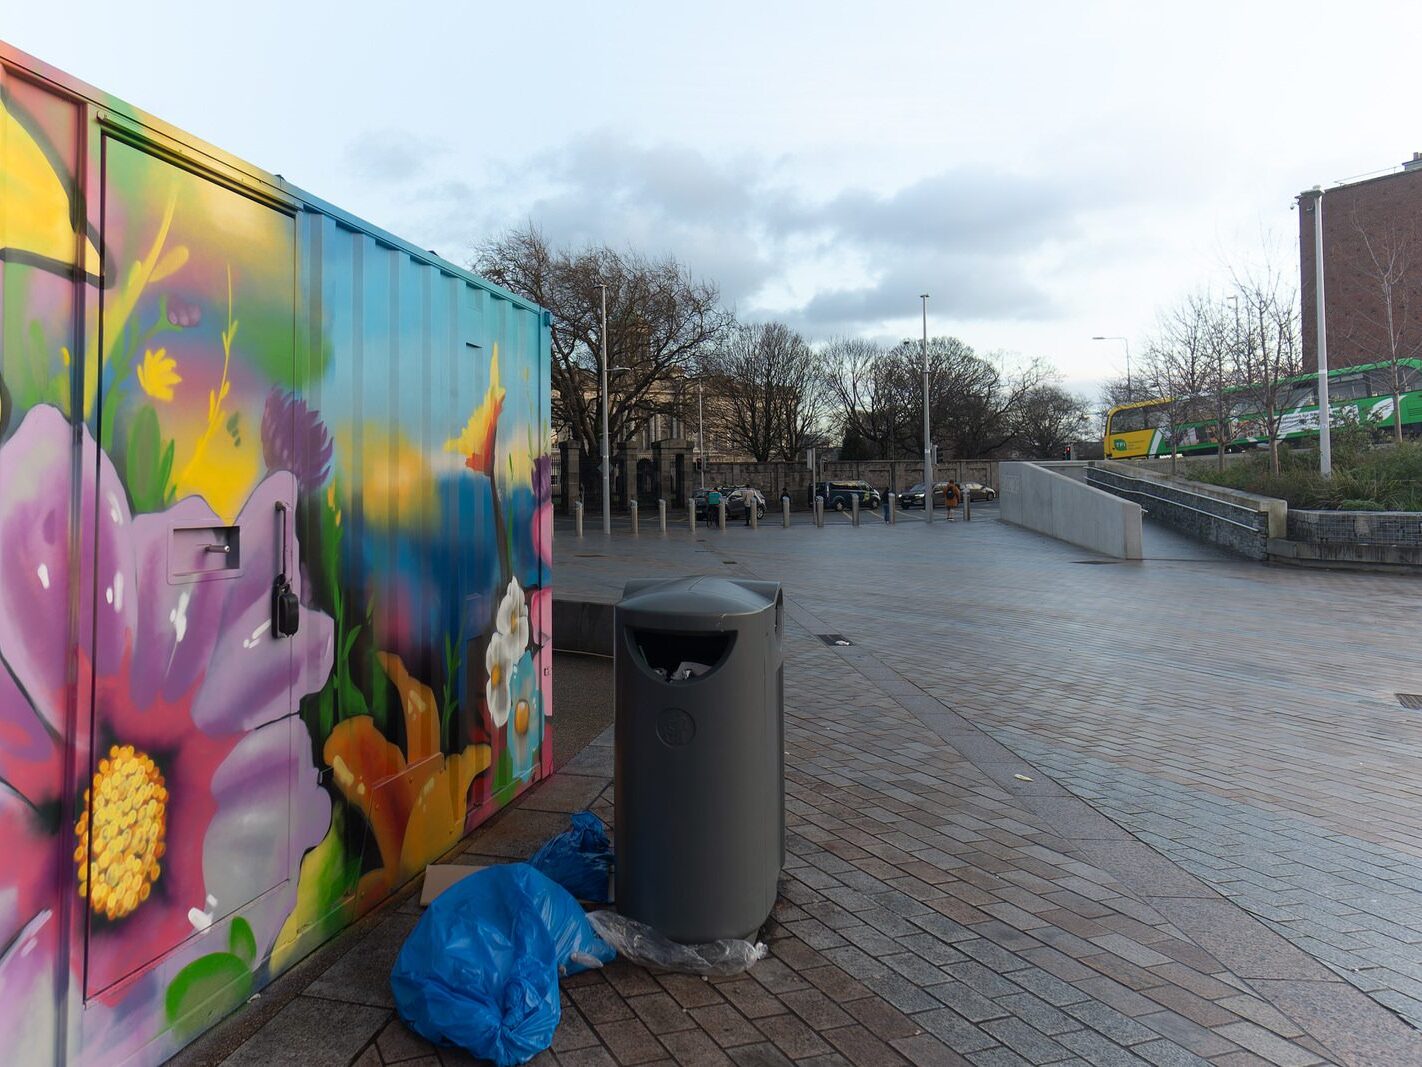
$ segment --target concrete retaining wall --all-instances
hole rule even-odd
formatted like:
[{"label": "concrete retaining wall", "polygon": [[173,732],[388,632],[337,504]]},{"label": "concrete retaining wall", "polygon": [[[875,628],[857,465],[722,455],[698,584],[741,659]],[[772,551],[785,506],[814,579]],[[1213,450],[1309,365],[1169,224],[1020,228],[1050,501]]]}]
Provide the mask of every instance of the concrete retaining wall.
[{"label": "concrete retaining wall", "polygon": [[1268,545],[1271,558],[1285,561],[1326,565],[1353,565],[1414,570],[1422,565],[1422,514],[1411,512],[1370,512],[1292,510],[1287,515],[1287,540],[1272,540]]},{"label": "concrete retaining wall", "polygon": [[1141,507],[1109,493],[1086,485],[1068,476],[1028,462],[1002,462],[1000,466],[1000,517],[1006,521],[1103,554],[1123,559],[1141,559],[1142,553]]},{"label": "concrete retaining wall", "polygon": [[600,655],[611,657],[613,653],[613,603],[587,598],[566,600],[555,593],[552,608],[552,622],[553,642],[555,651]]},{"label": "concrete retaining wall", "polygon": [[1285,501],[1226,488],[1185,481],[1147,472],[1135,466],[1125,469],[1115,464],[1092,465],[1087,472],[1088,484],[1139,504],[1155,519],[1190,536],[1252,559],[1268,559],[1270,538],[1285,538],[1288,509]]}]

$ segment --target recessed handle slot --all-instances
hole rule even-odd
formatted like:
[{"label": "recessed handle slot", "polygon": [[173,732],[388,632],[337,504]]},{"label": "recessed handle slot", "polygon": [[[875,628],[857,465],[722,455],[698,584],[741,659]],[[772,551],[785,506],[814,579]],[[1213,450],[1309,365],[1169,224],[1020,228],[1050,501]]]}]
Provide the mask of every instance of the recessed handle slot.
[{"label": "recessed handle slot", "polygon": [[239,571],[241,564],[241,545],[240,526],[174,528],[170,532],[168,560],[168,581],[178,583],[233,576]]}]

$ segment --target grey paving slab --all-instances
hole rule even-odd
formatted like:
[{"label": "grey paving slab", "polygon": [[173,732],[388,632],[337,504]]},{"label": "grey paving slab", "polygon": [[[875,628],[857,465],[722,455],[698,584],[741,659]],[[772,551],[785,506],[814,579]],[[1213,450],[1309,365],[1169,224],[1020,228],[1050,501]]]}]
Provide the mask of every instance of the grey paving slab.
[{"label": "grey paving slab", "polygon": [[228,1067],[267,1067],[272,1064],[301,1064],[313,1067],[342,1067],[355,1061],[391,1017],[390,1010],[364,1005],[300,996],[286,1005],[276,1016],[221,1062]]},{"label": "grey paving slab", "polygon": [[[1401,632],[1390,620],[1409,602],[1386,580],[1278,571],[1180,552],[1129,567],[1077,567],[1081,552],[996,523],[988,512],[971,523],[749,530],[573,542],[558,531],[559,594],[612,598],[628,578],[703,572],[777,578],[786,586],[787,864],[775,913],[764,933],[771,955],[747,976],[713,981],[650,973],[625,963],[565,980],[564,1018],[549,1063],[1198,1063],[1419,1062],[1412,1029],[1378,995],[1422,1001],[1413,863],[1422,862],[1422,822],[1398,774],[1416,750],[1406,723],[1370,695]],[[604,725],[550,782],[475,836],[463,856],[526,856],[582,802],[610,820],[613,751]],[[1322,599],[1346,611],[1351,602],[1382,618],[1374,631],[1324,651],[1322,675],[1299,681],[1295,646],[1312,638],[1306,606]],[[607,703],[609,669],[604,661],[574,672],[591,723]],[[350,1058],[411,1051],[386,1015]],[[1245,603],[1225,632],[1200,628],[1223,604]],[[1349,958],[1370,962],[1356,990],[1337,977]],[[305,980],[331,994],[352,984],[341,971]],[[831,650],[813,635],[847,633],[851,648]],[[408,904],[377,921],[418,918]]]}]

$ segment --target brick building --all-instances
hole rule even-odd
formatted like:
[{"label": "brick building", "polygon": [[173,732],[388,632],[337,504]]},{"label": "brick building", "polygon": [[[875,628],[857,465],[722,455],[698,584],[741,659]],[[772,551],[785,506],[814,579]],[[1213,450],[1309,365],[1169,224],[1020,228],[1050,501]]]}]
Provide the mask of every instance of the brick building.
[{"label": "brick building", "polygon": [[[1394,337],[1398,340],[1400,358],[1422,354],[1422,153],[1417,153],[1397,171],[1325,189],[1323,193],[1323,254],[1328,363],[1333,368],[1389,360],[1393,354],[1388,340],[1386,287],[1391,286]],[[1303,355],[1306,367],[1316,367],[1315,210],[1319,194],[1306,191],[1299,199],[1300,283]]]}]

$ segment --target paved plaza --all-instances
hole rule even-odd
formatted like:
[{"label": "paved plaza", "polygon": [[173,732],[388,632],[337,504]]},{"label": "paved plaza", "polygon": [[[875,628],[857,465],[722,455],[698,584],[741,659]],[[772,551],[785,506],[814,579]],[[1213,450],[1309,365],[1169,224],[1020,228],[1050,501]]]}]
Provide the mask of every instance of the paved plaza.
[{"label": "paved plaza", "polygon": [[[1116,563],[996,521],[996,508],[977,506],[972,522],[851,525],[839,515],[816,527],[650,532],[557,536],[559,598],[614,600],[626,578],[706,572],[780,580],[786,592],[787,866],[768,938],[771,956],[741,978],[705,981],[618,964],[565,981],[563,1026],[540,1064],[844,1064],[1422,1064],[1422,713],[1402,708],[1395,693],[1422,693],[1416,650],[1418,582],[1407,578],[1285,569],[1232,560],[1152,528],[1143,563]],[[319,951],[178,1059],[183,1063],[465,1064],[467,1057],[424,1045],[394,1020],[387,972],[420,909],[409,893]],[[523,858],[584,806],[611,820],[611,736],[605,729],[515,807],[472,835],[455,862]],[[606,660],[558,656],[556,701],[606,702],[611,673]],[[854,644],[831,648],[816,635],[842,633]]]}]

